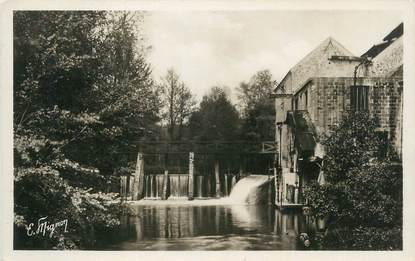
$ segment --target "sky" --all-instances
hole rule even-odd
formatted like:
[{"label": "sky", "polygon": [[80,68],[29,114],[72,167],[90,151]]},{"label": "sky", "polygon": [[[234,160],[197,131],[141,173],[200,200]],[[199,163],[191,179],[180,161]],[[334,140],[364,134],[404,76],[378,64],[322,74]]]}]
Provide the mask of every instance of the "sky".
[{"label": "sky", "polygon": [[403,20],[401,13],[394,11],[292,11],[272,10],[274,11],[158,11],[146,13],[143,26],[146,40],[151,47],[148,58],[152,66],[154,79],[159,80],[172,66],[199,100],[211,87],[217,85],[229,87],[231,98],[235,101],[236,93],[235,89],[240,82],[249,80],[257,71],[267,69],[271,72],[275,80],[280,81],[288,71],[294,65],[330,35],[355,55],[359,56],[375,44],[381,42],[384,37]]}]

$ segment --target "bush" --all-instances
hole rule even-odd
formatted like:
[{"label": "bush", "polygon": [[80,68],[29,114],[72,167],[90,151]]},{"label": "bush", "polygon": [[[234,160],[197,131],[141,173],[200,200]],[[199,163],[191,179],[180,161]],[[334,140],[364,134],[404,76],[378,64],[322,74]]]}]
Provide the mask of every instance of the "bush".
[{"label": "bush", "polygon": [[[102,228],[110,229],[119,225],[119,220],[118,216],[120,207],[115,194],[91,193],[88,190],[72,187],[55,173],[48,173],[39,168],[15,181],[15,249],[65,249],[88,248],[94,246],[94,230]],[[47,217],[47,221],[51,223],[68,220],[68,232],[63,234],[63,229],[58,229],[50,238],[48,232],[45,236],[40,234],[31,236],[27,236],[25,227],[34,222],[36,227],[38,220],[43,217]],[[38,173],[42,170],[42,174]]]},{"label": "bush", "polygon": [[349,114],[331,133],[323,142],[326,146],[327,155],[324,160],[323,170],[328,182],[323,185],[315,183],[304,189],[304,193],[315,215],[327,219],[327,230],[321,241],[323,247],[327,249],[402,249],[402,167],[400,162],[392,162],[387,155],[379,153],[383,145],[375,134],[376,121],[365,114]]}]

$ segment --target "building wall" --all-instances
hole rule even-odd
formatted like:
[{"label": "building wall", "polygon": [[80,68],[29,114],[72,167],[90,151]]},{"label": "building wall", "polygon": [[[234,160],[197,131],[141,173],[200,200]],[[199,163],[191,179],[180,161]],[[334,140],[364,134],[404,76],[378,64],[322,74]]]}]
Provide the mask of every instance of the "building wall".
[{"label": "building wall", "polygon": [[369,72],[370,72],[369,76],[376,77],[381,77],[386,76],[395,70],[403,64],[403,36],[397,39],[389,46],[379,54],[372,60],[372,64],[370,67]]},{"label": "building wall", "polygon": [[[350,110],[350,88],[354,83],[353,77],[320,77],[316,78],[312,78],[293,98],[295,104],[297,99],[298,106],[297,110],[307,110],[316,128],[318,135],[326,133],[331,127],[339,122],[347,111]],[[397,126],[401,126],[402,118],[401,108],[402,106],[402,78],[370,77],[357,78],[356,85],[364,85],[369,87],[369,112],[379,119],[380,124],[379,129],[390,133],[390,139],[399,149],[400,143],[400,133],[397,133]]]}]

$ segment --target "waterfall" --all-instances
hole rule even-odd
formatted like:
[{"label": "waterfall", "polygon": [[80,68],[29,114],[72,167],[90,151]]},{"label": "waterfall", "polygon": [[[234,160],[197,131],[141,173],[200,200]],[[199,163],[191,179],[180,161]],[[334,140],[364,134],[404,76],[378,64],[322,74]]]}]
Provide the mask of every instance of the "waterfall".
[{"label": "waterfall", "polygon": [[267,196],[268,190],[268,186],[272,184],[271,180],[268,176],[260,175],[250,175],[238,181],[233,188],[229,197],[228,200],[236,204],[256,204],[266,202],[268,198]]},{"label": "waterfall", "polygon": [[149,176],[145,175],[144,177],[145,191],[145,198],[146,198],[150,197],[149,184]]},{"label": "waterfall", "polygon": [[151,197],[154,198],[156,197],[156,188],[155,184],[156,186],[155,182],[156,180],[154,175],[149,176],[151,177],[150,184]]},{"label": "waterfall", "polygon": [[169,175],[170,183],[170,197],[173,198],[187,197],[188,195],[188,174],[171,174]]},{"label": "waterfall", "polygon": [[156,175],[156,196],[157,198],[161,198],[162,197],[163,187],[163,183],[164,175],[162,174],[158,175]]},{"label": "waterfall", "polygon": [[196,191],[195,195],[200,198],[203,197],[203,187],[204,183],[203,182],[204,176],[200,175],[198,175],[195,180],[196,182]]},{"label": "waterfall", "polygon": [[232,192],[233,188],[237,182],[236,176],[235,174],[232,178],[231,183],[231,190]]},{"label": "waterfall", "polygon": [[179,186],[179,176],[171,174],[169,175],[170,185],[170,197],[174,197],[172,198],[178,197],[179,193],[178,194]]},{"label": "waterfall", "polygon": [[188,174],[183,174],[185,175],[179,175],[179,197],[187,197],[188,195]]}]

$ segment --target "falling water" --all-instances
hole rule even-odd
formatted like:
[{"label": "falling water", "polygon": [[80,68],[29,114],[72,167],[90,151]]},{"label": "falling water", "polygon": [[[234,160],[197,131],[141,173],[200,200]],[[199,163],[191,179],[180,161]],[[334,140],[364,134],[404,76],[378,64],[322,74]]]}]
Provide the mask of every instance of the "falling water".
[{"label": "falling water", "polygon": [[162,174],[159,174],[155,175],[147,175],[144,177],[145,191],[145,198],[150,199],[160,199],[162,196],[163,184],[163,180],[164,176]]},{"label": "falling water", "polygon": [[233,188],[237,182],[235,174],[232,178],[231,185],[231,190],[232,192]]},{"label": "falling water", "polygon": [[148,175],[144,176],[145,188],[145,197],[147,198],[151,198],[151,186],[150,179],[151,181],[151,176],[146,176]]},{"label": "falling water", "polygon": [[195,177],[197,178],[195,179],[196,183],[196,192],[195,196],[200,198],[203,197],[203,189],[204,181],[203,183],[204,177],[205,176],[200,175]]},{"label": "falling water", "polygon": [[171,174],[170,176],[169,174],[170,184],[170,197],[173,198],[187,197],[188,195],[188,175],[186,174]]},{"label": "falling water", "polygon": [[238,181],[234,187],[233,188],[230,195],[227,200],[231,202],[244,204],[248,202],[249,197],[253,195],[256,196],[262,196],[253,194],[254,193],[263,185],[270,181],[270,180],[268,176],[260,175],[250,175]]},{"label": "falling water", "polygon": [[[231,189],[229,196],[224,198],[222,203],[237,204],[259,204],[268,196],[269,192],[268,187],[265,187],[270,180],[268,176],[260,175],[251,175],[242,179],[237,182],[235,176],[229,177],[231,176],[226,177],[228,182],[224,182],[223,186],[225,193]],[[187,198],[188,194],[189,178],[188,174],[169,174],[169,198],[174,199]],[[145,199],[162,199],[164,176],[163,174],[156,174],[154,175],[146,175],[144,179],[145,189]],[[207,176],[197,175],[195,178],[194,196],[198,198],[208,197],[212,196],[212,180]],[[227,186],[228,190],[224,187]]]},{"label": "falling water", "polygon": [[156,175],[156,196],[157,198],[161,198],[162,197],[163,185],[164,175]]},{"label": "falling water", "polygon": [[155,182],[156,180],[154,175],[151,175],[153,176],[149,176],[151,177],[150,182],[151,197],[154,198],[156,197],[156,188],[155,184],[156,186]]}]

